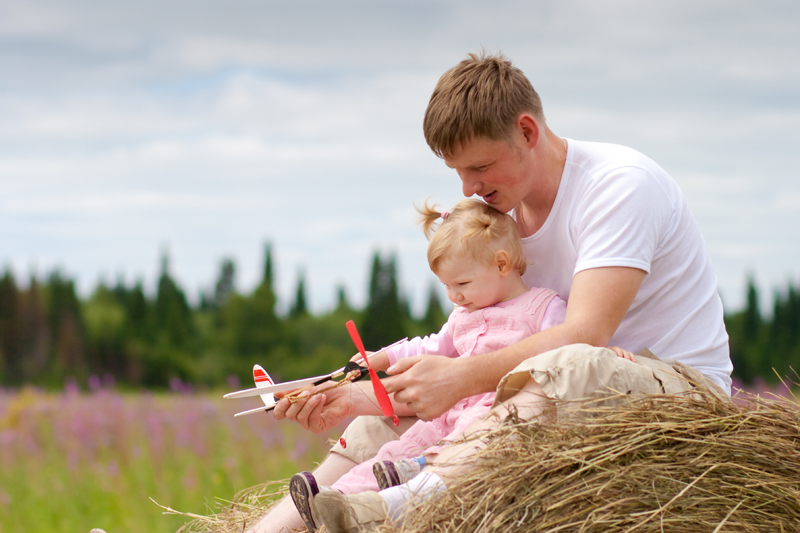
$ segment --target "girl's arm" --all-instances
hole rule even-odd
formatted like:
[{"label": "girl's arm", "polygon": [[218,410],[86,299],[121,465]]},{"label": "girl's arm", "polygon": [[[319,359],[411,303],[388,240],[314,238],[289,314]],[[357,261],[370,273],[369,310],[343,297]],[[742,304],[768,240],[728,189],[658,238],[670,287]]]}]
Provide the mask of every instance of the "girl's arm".
[{"label": "girl's arm", "polygon": [[[457,357],[458,354],[454,346],[452,337],[449,332],[447,321],[439,332],[423,337],[416,337],[375,355],[374,352],[366,352],[369,357],[370,363],[376,371],[384,371],[401,359],[423,354],[442,355],[449,357]],[[355,362],[361,360],[361,355],[357,353],[351,357],[350,361]]]},{"label": "girl's arm", "polygon": [[384,370],[390,366],[396,364],[398,360],[423,354],[436,355],[442,355],[452,358],[458,356],[452,337],[449,331],[449,323],[446,322],[438,333],[435,333],[425,337],[416,337],[400,345],[388,350],[387,366]]}]

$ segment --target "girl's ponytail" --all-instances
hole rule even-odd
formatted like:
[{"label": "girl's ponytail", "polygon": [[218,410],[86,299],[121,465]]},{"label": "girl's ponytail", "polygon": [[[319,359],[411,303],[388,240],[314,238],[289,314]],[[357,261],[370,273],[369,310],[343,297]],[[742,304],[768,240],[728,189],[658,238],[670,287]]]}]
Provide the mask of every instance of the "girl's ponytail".
[{"label": "girl's ponytail", "polygon": [[476,238],[487,244],[498,238],[502,230],[498,227],[500,218],[496,215],[494,216],[483,210],[475,210],[463,218],[463,239],[467,240]]},{"label": "girl's ponytail", "polygon": [[415,206],[416,211],[420,214],[419,222],[422,226],[423,231],[427,239],[430,240],[436,229],[437,221],[441,218],[446,218],[442,212],[437,211],[437,207],[435,205],[432,207],[428,205],[429,198],[425,200],[425,201],[422,207]]}]

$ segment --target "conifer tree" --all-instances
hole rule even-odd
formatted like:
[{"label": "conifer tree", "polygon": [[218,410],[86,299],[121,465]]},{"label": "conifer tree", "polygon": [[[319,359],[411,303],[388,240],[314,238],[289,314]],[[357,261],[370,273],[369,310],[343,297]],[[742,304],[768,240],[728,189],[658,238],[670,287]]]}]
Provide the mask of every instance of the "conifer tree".
[{"label": "conifer tree", "polygon": [[429,292],[428,303],[425,314],[422,319],[421,324],[427,332],[438,332],[447,319],[447,316],[443,310],[439,295],[435,284],[431,284]]},{"label": "conifer tree", "polygon": [[354,314],[354,311],[350,304],[346,294],[346,290],[343,285],[339,284],[336,288],[336,299],[337,303],[333,314],[349,316]]},{"label": "conifer tree", "polygon": [[21,302],[20,310],[21,314],[20,321],[22,345],[21,359],[22,363],[23,382],[36,382],[45,374],[49,367],[49,361],[51,340],[47,310],[41,285],[35,276],[31,274],[27,290],[20,292]]},{"label": "conifer tree", "polygon": [[247,297],[233,295],[222,310],[222,337],[227,351],[237,358],[257,359],[260,364],[267,364],[270,353],[284,342],[283,325],[275,313],[276,299],[273,285],[272,246],[268,243],[265,247],[265,256],[262,280],[251,295]]},{"label": "conifer tree", "polygon": [[0,280],[0,382],[9,385],[15,385],[20,383],[22,379],[21,364],[21,353],[22,340],[20,336],[20,317],[21,313],[19,291],[10,269],[6,268],[3,276]]},{"label": "conifer tree", "polygon": [[387,345],[406,336],[406,322],[408,318],[407,307],[401,298],[397,278],[396,258],[392,253],[386,261],[382,260],[379,253],[375,252],[373,257],[369,288],[368,304],[364,314],[363,324],[360,328],[363,341],[367,350],[374,350]]},{"label": "conifer tree", "polygon": [[190,310],[184,293],[169,274],[169,258],[166,251],[162,254],[161,263],[161,271],[157,288],[155,307],[156,330],[165,338],[169,344],[175,347],[187,347],[192,330],[192,323]]},{"label": "conifer tree", "polygon": [[218,279],[215,285],[213,304],[216,309],[223,307],[229,298],[235,291],[235,265],[232,259],[226,258],[222,262]]},{"label": "conifer tree", "polygon": [[84,351],[85,343],[83,322],[79,303],[73,281],[63,276],[57,268],[49,277],[46,288],[51,337],[52,341],[51,345],[54,352],[54,360],[57,377],[71,376],[76,377],[85,377],[87,370]]},{"label": "conifer tree", "polygon": [[762,340],[763,319],[760,310],[758,290],[752,275],[747,279],[746,306],[742,312],[730,317],[726,317],[730,339],[730,349],[731,357],[734,367],[734,374],[746,383],[752,382],[753,378],[769,370],[770,363],[762,354],[764,347]]},{"label": "conifer tree", "polygon": [[148,300],[144,292],[142,280],[137,280],[133,287],[124,291],[127,293],[124,299],[125,315],[125,325],[124,352],[125,356],[123,375],[125,381],[138,385],[144,384],[147,354],[151,352],[155,337],[155,333],[152,323],[152,302]]},{"label": "conifer tree", "polygon": [[259,353],[265,354],[282,342],[283,333],[280,321],[275,312],[277,300],[274,289],[274,274],[271,242],[265,245],[265,256],[262,280],[250,298],[250,304],[253,326],[258,335],[256,344]]},{"label": "conifer tree", "polygon": [[305,284],[305,274],[303,270],[300,270],[298,277],[298,282],[295,294],[295,300],[290,311],[290,317],[295,318],[302,317],[308,315],[308,311]]},{"label": "conifer tree", "polygon": [[91,374],[102,375],[110,374],[119,379],[124,377],[126,366],[124,349],[125,345],[126,315],[123,302],[125,298],[120,298],[120,283],[113,289],[108,288],[101,280],[91,296],[83,305],[83,312],[86,328],[86,341],[87,361]]},{"label": "conifer tree", "polygon": [[749,275],[747,285],[746,306],[744,311],[743,330],[744,337],[748,342],[755,343],[759,337],[763,321],[759,306],[759,298],[757,289],[753,277]]}]

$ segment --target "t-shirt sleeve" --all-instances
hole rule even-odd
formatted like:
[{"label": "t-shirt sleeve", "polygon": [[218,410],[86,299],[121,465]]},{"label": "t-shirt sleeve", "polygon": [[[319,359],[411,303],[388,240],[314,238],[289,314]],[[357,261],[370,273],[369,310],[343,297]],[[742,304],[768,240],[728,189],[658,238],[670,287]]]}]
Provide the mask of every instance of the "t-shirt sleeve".
[{"label": "t-shirt sleeve", "polygon": [[452,337],[448,329],[448,324],[445,323],[440,332],[423,337],[416,337],[390,349],[387,352],[390,363],[390,365],[394,365],[400,359],[424,354],[435,355],[443,355],[449,357],[455,357],[458,355],[455,349]]},{"label": "t-shirt sleeve", "polygon": [[674,210],[669,196],[657,179],[645,169],[631,166],[616,169],[608,174],[593,187],[588,189],[576,207],[578,211],[577,222],[573,230],[578,256],[574,273],[593,268],[613,266],[620,266],[637,268],[649,273],[651,263],[659,245],[668,233],[672,224]]},{"label": "t-shirt sleeve", "polygon": [[543,316],[541,326],[542,331],[551,327],[562,324],[565,322],[567,304],[563,299],[557,296],[554,296],[548,305]]}]

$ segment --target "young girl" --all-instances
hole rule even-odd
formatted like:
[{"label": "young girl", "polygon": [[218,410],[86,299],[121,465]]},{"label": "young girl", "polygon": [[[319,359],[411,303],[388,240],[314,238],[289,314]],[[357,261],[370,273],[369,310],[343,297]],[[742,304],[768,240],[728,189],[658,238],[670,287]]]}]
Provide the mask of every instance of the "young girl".
[{"label": "young girl", "polygon": [[[384,370],[402,358],[425,354],[458,357],[474,356],[504,348],[549,327],[563,323],[567,305],[553,290],[527,287],[521,279],[527,267],[517,226],[513,219],[478,200],[467,199],[458,203],[451,213],[437,211],[425,205],[420,211],[425,235],[429,238],[428,257],[430,268],[445,286],[448,297],[456,306],[440,332],[423,338],[415,338],[372,358],[371,363],[375,368]],[[464,398],[440,417],[431,421],[418,421],[397,440],[385,444],[374,458],[359,465],[343,476],[331,488],[343,494],[359,493],[402,483],[414,477],[426,463],[425,459],[406,460],[423,454],[429,458],[441,450],[437,443],[457,438],[469,424],[488,413],[495,397],[495,392]],[[313,532],[321,525],[314,502],[319,489],[311,473],[304,472],[294,476],[290,483],[290,493],[308,529]],[[434,233],[434,226],[441,218],[441,223]]]}]

